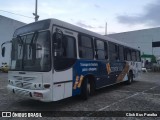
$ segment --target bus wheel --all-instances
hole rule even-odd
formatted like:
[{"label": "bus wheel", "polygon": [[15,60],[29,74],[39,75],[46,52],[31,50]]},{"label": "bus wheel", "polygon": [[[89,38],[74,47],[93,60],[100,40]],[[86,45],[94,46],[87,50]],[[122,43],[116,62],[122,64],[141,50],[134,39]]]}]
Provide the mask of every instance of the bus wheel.
[{"label": "bus wheel", "polygon": [[87,100],[91,92],[91,86],[88,79],[87,78],[85,79],[84,80],[82,84],[81,93],[82,99]]},{"label": "bus wheel", "polygon": [[128,79],[126,82],[127,85],[130,85],[133,81],[133,76],[132,72],[129,72]]}]

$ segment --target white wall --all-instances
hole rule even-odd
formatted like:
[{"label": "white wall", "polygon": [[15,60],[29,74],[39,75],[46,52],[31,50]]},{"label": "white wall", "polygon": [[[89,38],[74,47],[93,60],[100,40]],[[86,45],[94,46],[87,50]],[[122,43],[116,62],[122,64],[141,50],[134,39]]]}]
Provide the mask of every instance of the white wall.
[{"label": "white wall", "polygon": [[[160,41],[160,26],[159,28],[155,28],[142,30],[127,32],[114,34],[107,35],[110,37],[118,40],[121,41],[125,42],[135,47],[140,49],[142,53],[147,54],[151,54],[152,56],[152,40],[153,42],[158,41]],[[153,54],[157,56],[160,56],[160,47],[158,48],[153,48]]]},{"label": "white wall", "polygon": [[[14,32],[15,30],[16,29],[26,24],[6,17],[0,15],[0,47],[3,42],[11,40]],[[6,62],[8,65],[10,62],[10,58],[11,44],[4,45],[6,46],[6,53],[4,59],[1,55],[1,46],[0,49],[0,67],[2,63],[2,62]]]}]

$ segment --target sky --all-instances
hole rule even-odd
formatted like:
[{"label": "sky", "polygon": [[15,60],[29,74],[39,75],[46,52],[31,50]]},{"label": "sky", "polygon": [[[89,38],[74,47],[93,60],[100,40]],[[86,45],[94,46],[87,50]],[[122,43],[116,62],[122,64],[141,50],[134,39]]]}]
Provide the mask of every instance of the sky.
[{"label": "sky", "polygon": [[[118,33],[122,32],[138,30],[142,29],[146,29],[160,26],[160,1],[158,0],[38,0],[38,10],[39,20],[47,19],[49,18],[53,18],[61,20],[89,30],[103,35],[105,34],[105,26],[107,22],[107,34]],[[34,22],[34,17],[32,13],[36,12],[35,11],[35,0],[0,0],[0,15],[1,15],[20,21],[25,23],[29,23]],[[4,11],[6,11],[16,13],[14,14],[8,13]],[[24,16],[14,15],[19,14],[23,15]]]}]

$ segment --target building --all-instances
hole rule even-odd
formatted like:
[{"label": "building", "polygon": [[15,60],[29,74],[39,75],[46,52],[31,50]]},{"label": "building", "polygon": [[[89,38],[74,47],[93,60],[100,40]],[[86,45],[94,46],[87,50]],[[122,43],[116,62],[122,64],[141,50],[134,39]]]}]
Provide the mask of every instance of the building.
[{"label": "building", "polygon": [[140,52],[143,54],[149,55],[153,55],[157,57],[157,58],[160,57],[160,27],[155,28],[147,29],[146,29],[134,31],[120,33],[112,34],[107,35],[110,37],[126,43],[129,44],[134,47],[135,47],[142,51]]},{"label": "building", "polygon": [[[10,41],[12,38],[13,34],[15,30],[16,29],[24,25],[25,25],[25,23],[9,18],[5,17],[0,15],[0,46],[3,42],[8,41]],[[2,63],[6,63],[9,64],[10,62],[10,58],[11,44],[4,45],[6,46],[6,53],[4,59],[1,54],[0,56],[0,65],[1,67]],[[1,53],[1,48],[0,50],[0,55]]]}]

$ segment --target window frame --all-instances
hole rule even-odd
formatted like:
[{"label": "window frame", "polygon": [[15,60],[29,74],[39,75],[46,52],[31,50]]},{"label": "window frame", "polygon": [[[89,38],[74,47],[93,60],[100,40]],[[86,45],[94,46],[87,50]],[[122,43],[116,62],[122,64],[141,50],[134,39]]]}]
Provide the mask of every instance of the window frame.
[{"label": "window frame", "polygon": [[[136,61],[138,62],[141,62],[141,52],[138,50],[136,50],[136,59],[137,57]],[[137,55],[138,52],[138,57]]]},{"label": "window frame", "polygon": [[[49,63],[50,61],[50,66],[48,70],[41,70],[43,71],[39,70],[26,70],[26,68],[15,69],[11,69],[11,65],[10,67],[10,71],[22,71],[37,72],[47,72],[51,71],[52,67],[51,68],[52,64],[52,44],[51,46],[52,42],[52,38],[51,35],[52,35],[50,30],[41,30],[37,31],[39,33],[37,34],[44,32],[45,32],[49,35],[46,36],[47,41],[48,39],[50,43],[49,47],[50,47],[49,53],[50,55]],[[25,44],[26,42],[26,36],[29,35],[34,34],[34,31],[30,32],[28,32],[20,35],[21,37],[25,37]],[[12,50],[11,53],[10,63],[12,61],[12,57],[14,57],[16,56],[13,56],[13,52],[12,54],[13,50],[12,51],[13,47],[13,43],[12,42],[11,49]],[[22,58],[21,61],[24,62],[25,59],[26,61],[26,58]],[[14,35],[12,39],[16,38]],[[27,55],[28,54],[24,55],[27,56]],[[20,63],[23,64],[24,64],[24,63]],[[22,52],[24,52],[23,50]],[[23,55],[22,57],[24,57]]]},{"label": "window frame", "polygon": [[[114,60],[110,58],[114,56],[111,56],[111,53],[112,51],[112,54],[114,54],[116,55],[114,59],[115,62],[118,58],[119,56],[119,52],[118,48],[119,50],[118,45],[119,44],[112,42],[109,41],[108,43],[108,47],[109,57],[108,56],[109,60]],[[110,53],[110,49],[111,51],[110,46],[111,44],[115,46],[114,50],[115,48],[114,52],[115,53],[113,53],[113,48],[112,50]]]},{"label": "window frame", "polygon": [[[67,57],[63,55],[59,56],[54,56],[54,46],[52,46],[53,54],[52,52],[53,58],[52,60],[53,64],[53,69],[58,72],[60,71],[64,71],[69,69],[72,68],[72,67],[75,63],[77,59],[77,41],[76,37],[71,35],[65,34],[63,34],[63,36],[73,38],[74,44],[73,42],[74,46],[74,49],[73,47],[75,54],[74,52],[74,57]],[[53,33],[52,35],[52,42],[53,40]],[[59,48],[62,49],[62,48],[63,47]],[[57,61],[58,58],[58,63]],[[64,37],[63,38],[64,40]]]},{"label": "window frame", "polygon": [[[118,56],[120,61],[124,61],[125,59],[124,47],[125,48],[124,46],[119,44],[118,47],[118,52],[119,50],[118,54],[120,54]],[[123,53],[122,58],[124,59],[121,59],[120,55],[121,57],[120,53],[121,55],[120,50],[120,48],[122,48],[122,51],[121,52]]]},{"label": "window frame", "polygon": [[[136,50],[132,49],[131,52],[131,59],[132,61],[137,61],[137,59]],[[135,57],[134,55],[135,59],[133,60],[133,53],[135,53]]]},{"label": "window frame", "polygon": [[[87,59],[91,60],[94,59],[94,53],[95,55],[94,51],[95,47],[94,49],[93,38],[93,37],[85,34],[79,33],[78,36],[78,48],[79,58],[82,59]],[[80,48],[84,48],[91,49],[92,53],[92,58],[86,58],[81,56],[80,52]],[[81,40],[82,36],[87,37],[91,39],[91,47],[87,47],[82,45],[81,41],[82,39]]]},{"label": "window frame", "polygon": [[[63,35],[68,37],[73,38],[74,44],[74,52],[75,50],[74,57],[72,58],[77,59],[77,52],[76,39],[74,36],[66,35],[68,34],[63,34]],[[69,57],[61,56],[64,58],[68,58]]]},{"label": "window frame", "polygon": [[[98,38],[95,38],[94,40],[95,50],[95,54],[96,52],[95,57],[97,60],[107,60],[108,58],[108,42]],[[97,48],[97,41],[100,41],[104,43],[104,49]],[[103,51],[105,56],[104,55],[104,59],[102,59],[98,58],[98,51]]]},{"label": "window frame", "polygon": [[[124,52],[125,60],[128,61],[132,61],[132,57],[131,53],[132,49],[128,47],[124,47]],[[128,51],[130,55],[130,59],[128,59],[127,54],[128,56]]]}]

